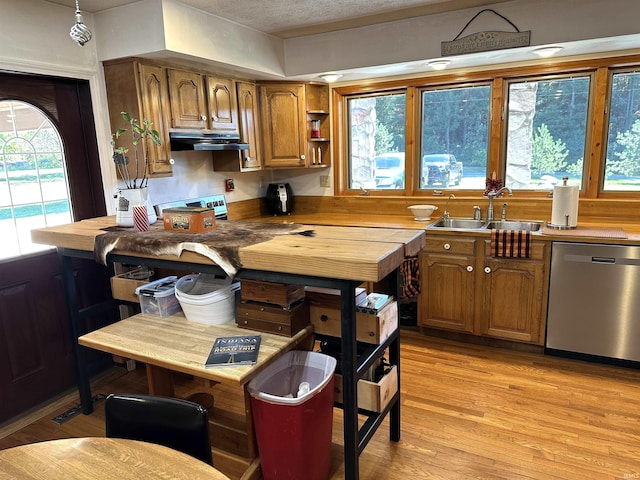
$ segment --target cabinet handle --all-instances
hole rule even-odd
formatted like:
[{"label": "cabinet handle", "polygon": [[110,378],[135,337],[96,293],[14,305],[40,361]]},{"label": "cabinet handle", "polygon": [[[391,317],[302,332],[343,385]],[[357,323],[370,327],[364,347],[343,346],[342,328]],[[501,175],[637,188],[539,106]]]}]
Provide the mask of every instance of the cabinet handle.
[{"label": "cabinet handle", "polygon": [[205,121],[207,120],[207,116],[205,115],[201,115],[201,120]]},{"label": "cabinet handle", "polygon": [[175,163],[175,160],[172,158],[169,159],[169,164],[172,165],[176,164]]},{"label": "cabinet handle", "polygon": [[300,159],[304,161],[306,158],[306,157],[303,153],[300,157]]},{"label": "cabinet handle", "polygon": [[474,268],[473,266],[469,265],[466,268],[466,270],[469,272],[473,272]]},{"label": "cabinet handle", "polygon": [[449,243],[445,243],[443,246],[443,247],[445,250],[449,250],[451,249],[451,245]]},{"label": "cabinet handle", "polygon": [[492,270],[491,269],[491,268],[487,266],[484,268],[484,272],[487,274],[490,274]]},{"label": "cabinet handle", "polygon": [[322,314],[320,318],[321,321],[324,322],[328,320],[328,316],[326,314]]}]

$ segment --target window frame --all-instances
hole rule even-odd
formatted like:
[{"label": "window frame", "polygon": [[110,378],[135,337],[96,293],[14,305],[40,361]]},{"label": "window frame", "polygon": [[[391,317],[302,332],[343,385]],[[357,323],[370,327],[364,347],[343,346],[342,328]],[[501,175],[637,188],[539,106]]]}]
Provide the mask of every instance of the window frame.
[{"label": "window frame", "polygon": [[[536,78],[578,75],[593,75],[590,85],[583,181],[581,198],[600,199],[640,199],[640,193],[629,191],[603,191],[604,177],[604,158],[608,125],[608,110],[612,72],[640,70],[640,54],[586,59],[559,59],[543,60],[533,64],[505,64],[468,71],[425,72],[422,76],[392,80],[371,80],[362,84],[342,85],[333,87],[334,176],[335,196],[357,196],[363,192],[347,189],[346,161],[345,143],[348,139],[348,131],[344,128],[345,96],[382,93],[406,89],[407,106],[406,115],[407,120],[405,157],[406,161],[405,190],[381,191],[371,191],[371,195],[387,197],[408,196],[428,198],[434,196],[442,196],[454,192],[474,197],[484,192],[473,190],[453,190],[427,191],[417,189],[418,147],[415,140],[419,138],[418,129],[420,125],[420,89],[439,86],[452,87],[466,83],[490,82],[492,86],[488,172],[505,172],[506,152],[505,122],[506,104],[506,83],[513,79],[529,77]],[[548,198],[550,191],[517,190],[514,196],[526,198]]]}]

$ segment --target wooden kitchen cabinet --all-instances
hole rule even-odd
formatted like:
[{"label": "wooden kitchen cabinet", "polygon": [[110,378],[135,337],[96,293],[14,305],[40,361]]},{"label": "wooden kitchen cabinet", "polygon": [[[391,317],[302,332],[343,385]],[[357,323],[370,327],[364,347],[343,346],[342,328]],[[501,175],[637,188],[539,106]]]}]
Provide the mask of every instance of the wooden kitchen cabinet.
[{"label": "wooden kitchen cabinet", "polygon": [[236,92],[236,84],[235,80],[207,75],[205,78],[207,92],[206,99],[208,107],[209,119],[208,128],[221,132],[238,133],[238,110]]},{"label": "wooden kitchen cabinet", "polygon": [[168,76],[170,97],[171,113],[171,128],[199,129],[203,129],[207,128],[207,109],[204,86],[204,75],[200,73],[173,69],[168,69]]},{"label": "wooden kitchen cabinet", "polygon": [[490,256],[490,240],[485,241],[482,276],[482,305],[478,318],[478,333],[487,336],[538,344],[544,343],[542,334],[546,311],[547,283],[545,278],[548,274],[548,259],[546,253],[548,245],[544,242],[532,242],[532,253],[530,259],[519,259],[497,258]]},{"label": "wooden kitchen cabinet", "polygon": [[[165,68],[151,63],[143,62],[137,59],[129,58],[104,63],[105,81],[111,128],[111,133],[126,126],[120,112],[126,111],[139,120],[147,119],[152,122],[153,128],[158,131],[161,145],[157,146],[151,142],[147,145],[149,160],[149,176],[166,176],[172,174],[172,165],[169,132],[170,124],[170,116],[169,95]],[[134,148],[130,141],[128,135],[120,138],[118,144],[124,146],[132,153]],[[135,162],[130,162],[130,167],[135,169]],[[135,177],[135,171],[130,171],[131,178]]]},{"label": "wooden kitchen cabinet", "polygon": [[419,321],[422,326],[440,328],[473,334],[474,328],[476,287],[475,274],[475,259],[476,240],[455,237],[437,236],[427,238],[426,243],[420,258],[421,284],[421,294],[419,298]]},{"label": "wooden kitchen cabinet", "polygon": [[239,119],[239,126],[241,142],[249,144],[249,150],[242,152],[242,156],[240,170],[245,171],[260,170],[262,167],[262,156],[258,97],[256,84],[245,82],[237,82],[237,92]]},{"label": "wooden kitchen cabinet", "polygon": [[307,167],[306,148],[306,131],[304,127],[306,123],[305,89],[304,84],[288,84],[265,84],[260,86],[260,100],[264,153],[264,166],[271,168]]},{"label": "wooden kitchen cabinet", "polygon": [[508,340],[537,344],[543,344],[549,255],[546,242],[532,242],[532,256],[527,259],[495,258],[490,255],[490,240],[477,237],[435,235],[427,239],[421,258],[421,294],[419,302],[419,321],[421,326],[448,330]]},{"label": "wooden kitchen cabinet", "polygon": [[[261,84],[260,89],[260,100],[264,153],[264,166],[268,168],[327,168],[330,164],[330,130],[329,107],[329,90],[327,84],[299,84],[280,83],[276,84]],[[320,134],[312,137],[311,125],[314,120],[318,121]]]}]

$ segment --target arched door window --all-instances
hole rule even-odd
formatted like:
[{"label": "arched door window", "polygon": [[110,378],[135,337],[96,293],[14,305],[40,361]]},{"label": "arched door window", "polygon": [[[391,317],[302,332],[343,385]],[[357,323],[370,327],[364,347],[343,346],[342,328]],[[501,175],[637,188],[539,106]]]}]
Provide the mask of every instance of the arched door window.
[{"label": "arched door window", "polygon": [[13,100],[0,101],[0,224],[2,239],[0,251],[0,260],[20,256],[51,248],[45,245],[32,244],[31,239],[31,229],[68,223],[73,221],[71,210],[69,188],[65,165],[64,152],[61,137],[52,122],[45,116],[41,110],[27,103]]}]

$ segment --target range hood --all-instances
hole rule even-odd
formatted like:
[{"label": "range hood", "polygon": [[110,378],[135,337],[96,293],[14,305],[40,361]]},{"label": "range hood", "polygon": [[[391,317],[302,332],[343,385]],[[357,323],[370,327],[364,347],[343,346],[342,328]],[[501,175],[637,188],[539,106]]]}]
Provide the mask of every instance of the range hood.
[{"label": "range hood", "polygon": [[213,151],[230,150],[237,151],[250,149],[249,144],[240,142],[239,134],[235,133],[220,133],[212,131],[198,131],[192,130],[186,131],[182,130],[178,131],[170,131],[171,151],[195,150],[202,151],[206,150]]}]

